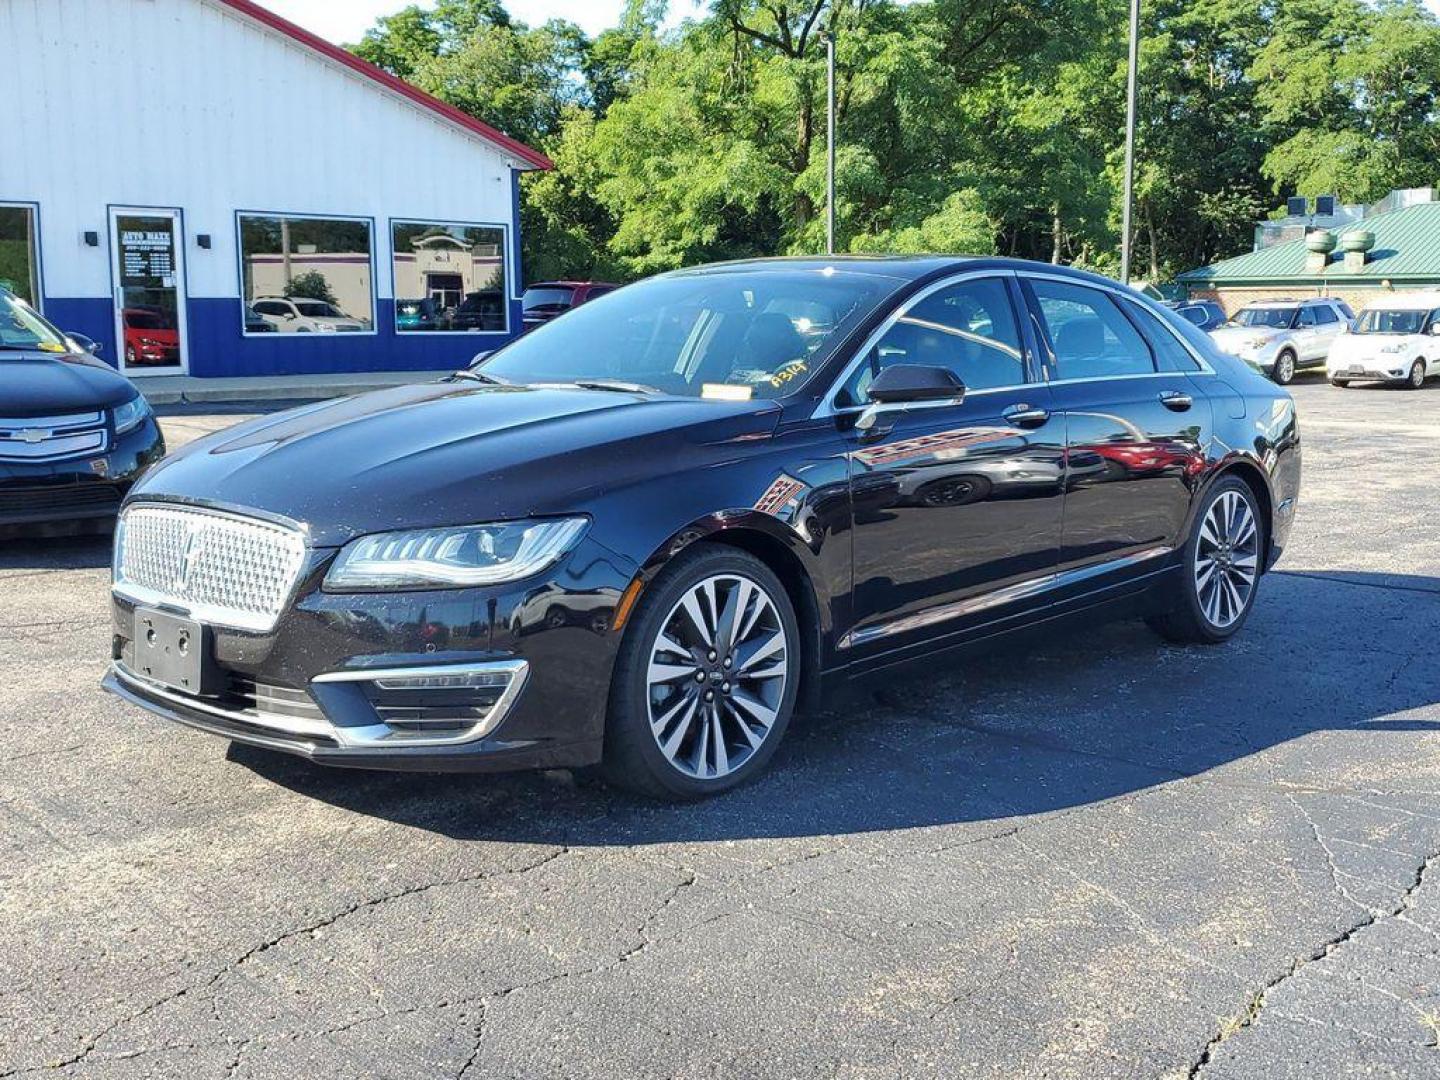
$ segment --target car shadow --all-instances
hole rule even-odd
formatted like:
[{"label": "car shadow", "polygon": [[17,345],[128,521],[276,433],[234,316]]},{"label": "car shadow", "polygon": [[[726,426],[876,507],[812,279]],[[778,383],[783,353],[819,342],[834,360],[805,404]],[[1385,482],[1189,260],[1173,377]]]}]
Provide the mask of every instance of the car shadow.
[{"label": "car shadow", "polygon": [[46,535],[50,530],[33,527],[16,528],[8,532],[0,532],[0,571],[39,571],[100,568],[110,566],[113,540],[113,522],[87,523],[83,531],[57,530],[57,535]]},{"label": "car shadow", "polygon": [[1440,701],[1440,669],[1386,639],[1403,626],[1403,640],[1422,643],[1440,634],[1440,578],[1336,572],[1271,574],[1245,632],[1222,647],[1192,648],[1163,644],[1138,621],[1084,627],[947,665],[935,664],[894,677],[848,706],[798,718],[767,773],[753,784],[700,805],[660,806],[571,774],[424,775],[331,770],[278,754],[232,745],[231,759],[301,795],[364,814],[461,839],[602,846],[859,833],[1028,816],[1089,804],[1191,777],[1322,730],[1440,730],[1440,722],[1406,716]]}]

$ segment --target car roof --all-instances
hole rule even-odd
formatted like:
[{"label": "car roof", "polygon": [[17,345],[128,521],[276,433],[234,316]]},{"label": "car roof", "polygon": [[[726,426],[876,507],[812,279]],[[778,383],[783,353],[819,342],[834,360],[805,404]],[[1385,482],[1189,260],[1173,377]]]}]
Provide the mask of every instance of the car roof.
[{"label": "car roof", "polygon": [[1365,310],[1375,309],[1396,310],[1429,310],[1440,306],[1440,291],[1420,292],[1395,294],[1369,301],[1364,306]]},{"label": "car roof", "polygon": [[[667,276],[681,277],[781,270],[822,271],[884,277],[899,281],[917,281],[963,270],[989,270],[1037,273],[1073,279],[1079,284],[1100,284],[1111,288],[1124,287],[1114,279],[1071,267],[1008,257],[921,254],[917,255],[875,255],[791,256],[730,261],[671,271]],[[1133,295],[1138,299],[1149,299],[1132,288]]]}]

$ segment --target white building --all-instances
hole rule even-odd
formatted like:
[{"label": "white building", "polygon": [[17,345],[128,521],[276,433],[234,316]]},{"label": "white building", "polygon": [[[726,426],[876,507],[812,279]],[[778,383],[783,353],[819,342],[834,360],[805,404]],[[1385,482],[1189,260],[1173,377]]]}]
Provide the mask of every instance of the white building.
[{"label": "white building", "polygon": [[518,174],[550,167],[546,157],[280,18],[249,0],[0,0],[0,98],[7,114],[0,163],[0,282],[31,298],[62,329],[90,335],[127,374],[258,375],[452,368],[520,331]]}]

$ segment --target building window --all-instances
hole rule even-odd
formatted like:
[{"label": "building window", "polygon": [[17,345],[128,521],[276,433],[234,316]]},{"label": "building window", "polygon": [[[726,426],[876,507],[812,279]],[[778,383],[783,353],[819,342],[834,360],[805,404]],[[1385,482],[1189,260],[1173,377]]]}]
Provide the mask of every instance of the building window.
[{"label": "building window", "polygon": [[392,242],[397,332],[506,332],[508,328],[506,237],[504,227],[408,221],[392,223]]},{"label": "building window", "polygon": [[374,331],[374,296],[372,266],[372,227],[368,219],[287,216],[241,213],[239,222],[244,334],[370,333]]},{"label": "building window", "polygon": [[33,206],[0,204],[0,286],[10,290],[37,308],[41,307],[35,220],[35,211]]}]

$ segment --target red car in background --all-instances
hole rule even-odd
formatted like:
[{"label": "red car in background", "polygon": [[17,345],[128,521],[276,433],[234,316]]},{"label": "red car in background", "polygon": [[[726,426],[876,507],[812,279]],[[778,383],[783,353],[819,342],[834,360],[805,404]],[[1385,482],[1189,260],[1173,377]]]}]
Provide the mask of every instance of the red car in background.
[{"label": "red car in background", "polygon": [[566,281],[537,282],[526,288],[522,296],[523,322],[526,332],[547,322],[569,310],[619,287],[614,283]]},{"label": "red car in background", "polygon": [[159,312],[152,309],[128,308],[123,310],[124,336],[124,357],[127,365],[176,365],[179,361],[179,331]]}]

